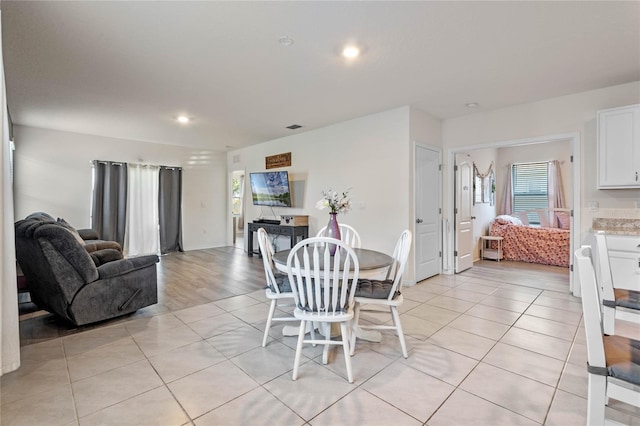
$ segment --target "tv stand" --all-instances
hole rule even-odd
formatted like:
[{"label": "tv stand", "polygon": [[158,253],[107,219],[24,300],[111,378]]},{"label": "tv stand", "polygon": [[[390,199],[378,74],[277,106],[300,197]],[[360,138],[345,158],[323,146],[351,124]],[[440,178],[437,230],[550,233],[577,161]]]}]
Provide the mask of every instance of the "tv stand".
[{"label": "tv stand", "polygon": [[248,242],[247,253],[249,257],[252,257],[254,253],[259,254],[259,251],[254,252],[253,245],[253,234],[258,231],[259,228],[264,228],[268,234],[281,235],[290,237],[291,247],[292,247],[297,243],[298,237],[300,240],[308,238],[308,226],[293,226],[285,225],[275,224],[260,222],[256,223],[255,221],[248,224],[247,229],[248,229],[247,242]]}]

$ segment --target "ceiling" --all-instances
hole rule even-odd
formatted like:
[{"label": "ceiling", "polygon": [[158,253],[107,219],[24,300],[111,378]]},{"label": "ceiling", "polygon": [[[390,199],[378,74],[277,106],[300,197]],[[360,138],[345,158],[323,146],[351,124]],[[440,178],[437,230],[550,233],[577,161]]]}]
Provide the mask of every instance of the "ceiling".
[{"label": "ceiling", "polygon": [[[201,2],[179,1],[149,2],[35,2],[2,0],[2,41],[9,111],[15,124],[111,137],[226,151],[318,128],[369,114],[409,105],[443,119],[640,80],[640,2],[585,1],[577,2],[534,1],[530,2],[386,2]],[[343,44],[356,42],[364,51],[357,60],[349,61],[339,56]],[[194,120],[185,126],[174,121],[179,114],[186,114]],[[294,43],[286,47],[277,42],[281,36],[291,37]],[[304,126],[296,131],[285,128],[293,124]],[[472,101],[480,104],[475,109],[464,106]]]}]

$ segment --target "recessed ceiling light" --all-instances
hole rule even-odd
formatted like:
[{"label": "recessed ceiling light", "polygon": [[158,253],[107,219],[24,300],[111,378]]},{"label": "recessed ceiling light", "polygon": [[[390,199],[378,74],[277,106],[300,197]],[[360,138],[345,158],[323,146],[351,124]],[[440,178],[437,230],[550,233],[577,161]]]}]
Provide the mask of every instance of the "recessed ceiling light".
[{"label": "recessed ceiling light", "polygon": [[180,123],[185,124],[189,123],[191,121],[189,117],[184,115],[179,115],[176,120]]},{"label": "recessed ceiling light", "polygon": [[479,106],[479,104],[475,102],[473,102],[465,104],[466,107],[471,108],[475,108]]},{"label": "recessed ceiling light", "polygon": [[360,49],[358,47],[354,46],[347,46],[343,49],[342,54],[345,58],[352,59],[358,57],[360,53]]},{"label": "recessed ceiling light", "polygon": [[289,46],[293,44],[293,40],[291,37],[285,36],[281,36],[278,40],[279,43],[284,46]]}]

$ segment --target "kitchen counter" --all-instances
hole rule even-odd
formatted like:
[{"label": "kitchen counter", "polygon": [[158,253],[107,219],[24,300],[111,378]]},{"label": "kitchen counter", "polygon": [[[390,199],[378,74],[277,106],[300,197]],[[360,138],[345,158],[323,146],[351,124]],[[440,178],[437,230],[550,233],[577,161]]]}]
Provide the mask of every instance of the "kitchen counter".
[{"label": "kitchen counter", "polygon": [[608,218],[594,218],[592,222],[592,231],[604,231],[608,234],[613,235],[640,235],[640,219],[630,219]]}]

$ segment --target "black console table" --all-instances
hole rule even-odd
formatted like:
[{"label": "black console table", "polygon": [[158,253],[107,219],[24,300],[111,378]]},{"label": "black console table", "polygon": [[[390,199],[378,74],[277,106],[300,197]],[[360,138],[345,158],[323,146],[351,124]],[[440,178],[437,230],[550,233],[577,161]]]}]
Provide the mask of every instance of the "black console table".
[{"label": "black console table", "polygon": [[270,234],[289,236],[292,248],[297,242],[299,236],[301,240],[307,238],[308,238],[308,226],[289,226],[264,223],[260,223],[248,222],[248,248],[247,253],[250,258],[255,253],[259,253],[253,251],[253,234],[258,231],[259,228],[264,228],[267,233]]}]

